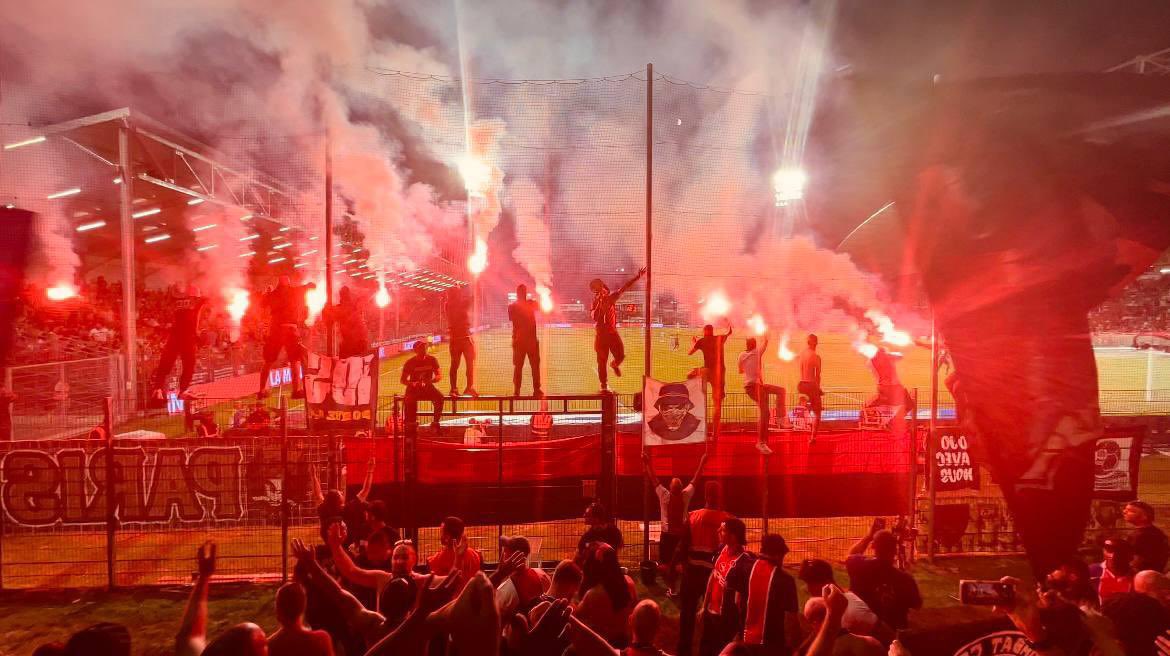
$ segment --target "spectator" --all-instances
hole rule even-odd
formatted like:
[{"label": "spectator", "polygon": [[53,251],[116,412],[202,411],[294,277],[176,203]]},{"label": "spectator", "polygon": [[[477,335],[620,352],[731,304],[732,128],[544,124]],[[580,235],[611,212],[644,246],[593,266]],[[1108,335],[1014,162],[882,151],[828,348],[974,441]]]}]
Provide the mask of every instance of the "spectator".
[{"label": "spectator", "polygon": [[694,483],[700,477],[707,458],[705,451],[694,474],[685,486],[679,478],[671,478],[669,488],[662,486],[653,470],[650,452],[646,449],[643,453],[645,477],[655,488],[655,493],[660,505],[661,532],[659,546],[659,567],[664,570],[669,596],[676,593],[675,587],[677,580],[675,564],[678,547],[685,537],[687,512],[695,491]]},{"label": "spectator", "polygon": [[[207,603],[210,580],[215,570],[217,546],[214,542],[208,541],[197,550],[197,572],[194,585],[186,606],[183,620],[175,641],[175,656],[198,656],[203,653],[206,645],[207,619]],[[125,653],[129,653],[128,643]]]},{"label": "spectator", "polygon": [[266,656],[268,652],[267,643],[264,631],[256,624],[248,622],[231,627],[221,634],[204,649],[201,656]]},{"label": "spectator", "polygon": [[440,535],[441,549],[427,560],[430,571],[440,576],[447,576],[453,571],[458,571],[463,574],[462,581],[469,582],[481,568],[482,558],[476,550],[469,547],[465,533],[464,523],[460,518],[452,516],[443,520]]},{"label": "spectator", "polygon": [[343,546],[345,539],[345,523],[339,522],[329,526],[328,545],[338,571],[344,579],[351,583],[373,589],[377,599],[374,610],[393,623],[400,621],[413,605],[417,575],[413,571],[418,560],[413,544],[408,541],[399,541],[394,547],[391,558],[391,572],[374,569],[364,569],[355,565]]},{"label": "spectator", "polygon": [[579,540],[577,551],[576,562],[583,566],[588,556],[588,547],[595,543],[604,543],[619,551],[625,544],[620,530],[613,521],[605,507],[599,502],[593,502],[587,508],[584,514],[584,520],[588,528]]},{"label": "spectator", "polygon": [[761,653],[789,653],[801,640],[801,630],[797,615],[798,601],[795,580],[783,570],[783,560],[789,549],[781,535],[769,534],[762,537],[760,557],[741,557],[727,575],[727,594],[738,600],[741,631],[738,636],[744,643]]},{"label": "spectator", "polygon": [[562,560],[554,570],[550,592],[551,600],[564,599],[572,602],[578,595],[583,583],[583,571],[577,564],[570,560]]},{"label": "spectator", "polygon": [[[898,542],[893,533],[880,528],[881,524],[875,520],[870,532],[853,546],[846,560],[852,590],[867,603],[881,621],[895,629],[907,628],[909,610],[921,608],[922,600],[916,583],[911,575],[898,569],[895,564]],[[872,542],[875,557],[868,557],[863,554]]]},{"label": "spectator", "polygon": [[518,612],[527,614],[552,585],[547,574],[540,570],[529,566],[528,559],[532,553],[529,541],[522,536],[502,537],[500,543],[501,552],[499,564],[490,579],[492,584],[497,590],[497,599],[500,609],[500,617],[510,617]]},{"label": "spectator", "polygon": [[666,656],[655,644],[661,622],[661,610],[655,601],[647,599],[639,602],[634,608],[629,618],[630,630],[632,641],[629,647],[622,652],[622,656]]},{"label": "spectator", "polygon": [[131,656],[131,637],[127,627],[117,624],[102,622],[89,627],[74,634],[66,643],[63,653],[67,656]]},{"label": "spectator", "polygon": [[346,501],[340,490],[329,490],[327,494],[323,493],[316,469],[311,467],[311,481],[314,501],[317,505],[322,542],[328,543],[328,531],[332,524],[341,521],[346,522],[346,546],[365,537],[368,531],[366,524],[367,499],[372,488],[375,460],[371,457],[367,463],[366,474],[362,487],[353,499]]},{"label": "spectator", "polygon": [[1153,656],[1157,653],[1154,642],[1170,628],[1170,616],[1158,602],[1142,594],[1131,592],[1114,594],[1102,606],[1101,613],[1112,622],[1113,633],[1122,645],[1125,656]]},{"label": "spectator", "polygon": [[365,505],[364,512],[364,518],[365,530],[370,534],[376,531],[386,531],[392,538],[392,542],[397,542],[399,538],[398,530],[387,526],[387,522],[389,518],[389,510],[384,501],[376,500]]},{"label": "spectator", "polygon": [[573,614],[615,647],[622,648],[629,644],[629,617],[637,600],[636,588],[633,579],[623,573],[616,551],[610,544],[596,543],[585,563],[581,601]]},{"label": "spectator", "polygon": [[1130,539],[1134,554],[1133,570],[1138,571],[1150,569],[1159,572],[1165,572],[1170,553],[1170,544],[1165,533],[1153,525],[1155,515],[1153,507],[1144,501],[1136,500],[1126,504],[1123,510],[1124,519],[1135,527]]},{"label": "spectator", "polygon": [[[365,570],[376,570],[386,572],[393,572],[392,553],[392,544],[396,543],[398,539],[393,539],[387,530],[383,529],[375,531],[368,536],[365,546],[354,560],[355,567]],[[375,588],[347,582],[346,589],[352,594],[367,608],[376,609],[378,602],[378,592]]]},{"label": "spectator", "polygon": [[482,424],[476,418],[470,418],[468,427],[465,430],[463,443],[470,446],[479,445],[486,437],[486,432]]},{"label": "spectator", "polygon": [[[869,636],[859,636],[842,628],[837,636],[831,652],[832,656],[881,656],[887,652],[876,638]],[[807,646],[811,645],[811,641],[819,634],[827,617],[828,611],[825,600],[821,593],[807,601],[804,607],[803,613],[811,631]]]},{"label": "spectator", "polygon": [[721,548],[714,561],[712,573],[709,577],[702,614],[702,637],[699,650],[700,656],[717,656],[724,646],[740,632],[740,613],[737,607],[735,593],[728,591],[728,575],[740,561],[748,557],[745,550],[746,540],[746,527],[741,520],[730,517],[721,524],[718,531]]},{"label": "spectator", "polygon": [[1158,601],[1170,612],[1170,578],[1163,574],[1152,570],[1144,570],[1134,575],[1134,591],[1151,597]]},{"label": "spectator", "polygon": [[306,591],[299,583],[293,582],[282,586],[276,593],[275,606],[276,615],[280,628],[268,638],[268,645],[270,656],[332,656],[333,652],[332,641],[328,633],[309,629],[304,626],[303,619],[307,603]]},{"label": "spectator", "polygon": [[1132,559],[1132,550],[1128,542],[1115,538],[1110,538],[1105,540],[1103,547],[1104,559],[1103,563],[1095,563],[1090,569],[1092,577],[1095,581],[1098,598],[1102,604],[1110,597],[1117,594],[1133,591],[1133,572],[1130,567]]},{"label": "spectator", "polygon": [[65,656],[66,652],[66,648],[65,644],[58,642],[53,642],[40,645],[33,651],[32,656]]},{"label": "spectator", "polygon": [[[842,591],[848,603],[842,619],[842,627],[853,634],[874,636],[885,644],[894,639],[895,633],[890,627],[879,620],[877,616],[864,601],[854,591]],[[831,565],[828,561],[817,559],[806,559],[802,563],[797,577],[806,584],[807,592],[810,598],[819,598],[826,586],[836,585],[835,576]]]},{"label": "spectator", "polygon": [[691,512],[688,516],[684,543],[682,547],[686,555],[680,591],[678,656],[691,656],[695,625],[695,618],[700,598],[707,587],[717,549],[720,543],[719,528],[731,515],[721,510],[721,487],[717,481],[708,481],[704,488],[705,507]]}]

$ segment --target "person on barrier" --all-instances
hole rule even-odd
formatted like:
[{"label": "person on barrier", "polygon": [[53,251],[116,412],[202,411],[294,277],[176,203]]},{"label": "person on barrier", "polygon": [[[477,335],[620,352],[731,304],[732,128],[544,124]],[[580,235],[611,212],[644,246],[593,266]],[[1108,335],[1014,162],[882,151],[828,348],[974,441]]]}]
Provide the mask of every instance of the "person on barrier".
[{"label": "person on barrier", "polygon": [[[616,376],[621,377],[621,365],[625,358],[624,345],[617,330],[617,313],[616,304],[622,295],[639,279],[646,274],[646,267],[642,267],[635,276],[626,282],[615,292],[611,293],[606,283],[597,277],[588,283],[593,296],[590,307],[590,316],[595,325],[594,349],[597,357],[597,369],[601,392],[608,392],[608,375],[607,366],[611,368]],[[612,362],[608,361],[612,354]]]},{"label": "person on barrier", "polygon": [[360,357],[370,352],[369,336],[362,306],[354,299],[353,294],[348,286],[342,286],[338,293],[338,303],[324,311],[325,321],[336,327],[339,335],[339,342],[338,353],[339,358]]},{"label": "person on barrier", "polygon": [[172,294],[169,301],[174,312],[166,343],[152,380],[152,402],[157,407],[166,407],[166,382],[177,358],[181,363],[181,368],[178,391],[180,398],[189,399],[188,390],[193,379],[199,340],[200,326],[208,305],[207,299],[200,296],[198,288],[193,285],[187,285],[184,292],[180,292],[177,285],[172,288]]},{"label": "person on barrier", "polygon": [[726,334],[716,335],[713,326],[709,324],[703,327],[703,336],[695,340],[691,350],[687,354],[692,355],[697,351],[701,352],[703,359],[703,371],[707,383],[711,386],[714,410],[713,414],[714,434],[717,438],[720,433],[722,405],[726,394],[726,367],[725,346],[733,331],[732,326],[728,320]]},{"label": "person on barrier", "polygon": [[604,543],[619,551],[624,545],[624,540],[620,529],[614,522],[610,514],[603,504],[599,502],[592,502],[584,512],[584,520],[588,528],[579,540],[575,560],[579,565],[583,566],[589,554],[590,546],[596,543]]},{"label": "person on barrier", "polygon": [[668,590],[668,597],[677,594],[677,575],[676,564],[681,564],[682,558],[679,558],[678,547],[683,540],[687,529],[686,518],[691,500],[695,492],[695,483],[701,475],[707,459],[706,451],[701,457],[695,472],[685,485],[679,478],[672,478],[668,487],[663,486],[654,472],[650,451],[646,449],[643,453],[644,473],[648,482],[654,486],[655,493],[660,505],[661,530],[659,544],[659,568],[663,571]]},{"label": "person on barrier", "polygon": [[325,631],[308,629],[303,622],[307,601],[307,594],[305,589],[299,582],[290,582],[278,589],[275,599],[275,612],[280,628],[268,638],[269,656],[331,656],[334,654],[331,636]]},{"label": "person on barrier", "polygon": [[293,285],[289,276],[281,275],[275,289],[265,295],[264,301],[269,313],[269,330],[263,349],[263,364],[260,374],[260,389],[256,397],[261,400],[267,396],[268,379],[271,368],[283,350],[287,357],[292,374],[293,398],[304,398],[303,375],[304,360],[306,352],[300,338],[300,328],[306,313],[306,294],[308,290],[315,289],[316,285],[310,282],[304,285]]},{"label": "person on barrier", "polygon": [[470,581],[481,568],[482,558],[478,551],[468,546],[464,523],[460,518],[451,516],[444,519],[441,525],[440,535],[441,549],[429,558],[427,562],[431,572],[441,576],[446,576],[455,571],[462,572],[464,582]]},{"label": "person on barrier", "polygon": [[426,400],[433,404],[433,415],[431,428],[437,435],[440,430],[440,421],[443,409],[444,397],[435,385],[441,378],[440,367],[437,359],[427,353],[428,347],[427,342],[421,339],[414,342],[412,349],[415,355],[404,363],[399,382],[406,386],[407,415],[406,419],[408,423],[417,421],[417,402]]},{"label": "person on barrier", "polygon": [[1170,554],[1170,544],[1165,533],[1153,524],[1154,518],[1154,508],[1144,501],[1136,500],[1126,504],[1123,510],[1123,515],[1126,521],[1136,528],[1130,535],[1130,542],[1133,548],[1134,557],[1133,568],[1138,571],[1145,570],[1154,570],[1158,572],[1165,572]]},{"label": "person on barrier", "polygon": [[718,481],[707,481],[704,488],[704,508],[693,511],[687,516],[687,528],[684,541],[680,547],[686,555],[680,590],[678,656],[691,656],[695,629],[695,617],[699,607],[699,601],[707,587],[717,550],[720,544],[719,527],[732,516],[721,509],[721,487]]},{"label": "person on barrier", "polygon": [[[759,405],[763,422],[771,427],[787,430],[793,428],[786,414],[786,390],[779,386],[764,383],[764,357],[769,341],[766,335],[760,345],[754,337],[747,338],[744,352],[740,354],[738,364],[740,373],[744,375],[745,391],[749,397]],[[766,435],[761,435],[757,447],[763,453],[767,454],[772,452],[763,439]],[[769,396],[775,396],[775,414],[769,418]]]},{"label": "person on barrier", "polygon": [[618,560],[617,550],[612,546],[603,542],[595,543],[586,561],[583,568],[584,575],[581,587],[581,600],[574,612],[575,616],[615,647],[620,649],[629,645],[629,617],[637,601],[636,588],[633,579],[624,573]]},{"label": "person on barrier", "polygon": [[512,325],[513,381],[514,396],[520,396],[521,392],[524,362],[527,358],[532,380],[533,396],[539,397],[543,395],[541,384],[540,348],[537,335],[536,314],[539,308],[537,301],[528,298],[526,285],[521,284],[516,287],[516,301],[508,306],[508,315]]},{"label": "person on barrier", "polygon": [[759,654],[789,654],[801,640],[801,632],[798,616],[798,601],[795,580],[783,570],[783,559],[789,550],[783,537],[777,534],[763,535],[759,556],[741,557],[727,574],[726,593],[738,599],[739,625],[743,628],[737,637]]},{"label": "person on barrier", "polygon": [[529,566],[528,560],[531,554],[531,545],[524,536],[505,536],[500,539],[500,562],[490,578],[493,587],[497,589],[496,597],[501,617],[509,617],[518,612],[527,613],[551,587],[551,580],[543,570]]},{"label": "person on barrier", "polygon": [[740,612],[736,604],[736,594],[728,589],[728,576],[741,560],[748,558],[745,548],[746,540],[746,527],[741,520],[731,517],[720,524],[718,534],[721,547],[713,562],[713,569],[708,579],[702,616],[701,641],[699,651],[700,656],[717,656],[724,646],[733,640],[740,630]]},{"label": "person on barrier", "polygon": [[814,416],[810,438],[810,444],[815,443],[819,428],[823,407],[823,399],[824,393],[821,386],[822,362],[820,355],[816,351],[818,344],[818,337],[814,334],[809,334],[807,340],[807,348],[798,356],[798,362],[800,373],[800,381],[798,385],[798,393],[807,397],[808,405]]},{"label": "person on barrier", "polygon": [[[909,610],[922,608],[922,599],[915,580],[909,573],[899,570],[896,565],[898,540],[891,531],[884,529],[884,521],[875,520],[869,532],[851,548],[845,562],[852,590],[868,604],[880,620],[896,630],[907,628]],[[863,554],[872,543],[874,557],[868,557]]]},{"label": "person on barrier", "polygon": [[463,394],[474,397],[479,395],[475,388],[475,375],[477,351],[471,329],[470,310],[470,303],[463,288],[456,285],[448,291],[446,298],[449,338],[448,344],[450,360],[449,379],[451,397],[459,396],[458,375],[461,362],[465,363],[466,383]]},{"label": "person on barrier", "polygon": [[880,344],[874,344],[875,352],[869,363],[877,383],[877,393],[864,404],[867,409],[883,406],[892,408],[893,414],[890,426],[892,432],[896,437],[905,433],[905,418],[907,414],[913,416],[916,411],[916,406],[910,393],[901,383],[897,372],[896,361],[902,355],[896,355]]}]

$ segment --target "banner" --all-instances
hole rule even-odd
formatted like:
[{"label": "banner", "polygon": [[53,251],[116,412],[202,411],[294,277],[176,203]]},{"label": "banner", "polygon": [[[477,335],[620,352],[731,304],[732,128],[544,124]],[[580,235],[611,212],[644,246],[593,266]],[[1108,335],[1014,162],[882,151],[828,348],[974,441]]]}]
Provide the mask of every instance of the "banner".
[{"label": "banner", "polygon": [[702,379],[696,377],[681,383],[663,383],[645,376],[643,395],[643,444],[647,446],[700,443],[706,441],[706,400]]},{"label": "banner", "polygon": [[982,637],[963,646],[955,652],[953,656],[1037,656],[1037,652],[1030,647],[1024,634],[1018,631],[998,631]]},{"label": "banner", "polygon": [[341,359],[308,352],[305,374],[306,398],[309,409],[309,417],[313,427],[341,429],[361,429],[369,427],[373,413],[373,404],[376,394],[374,375],[376,356],[372,354]]},{"label": "banner", "polygon": [[1135,428],[1131,430],[1114,429],[1107,430],[1105,435],[1096,441],[1094,458],[1095,472],[1093,498],[1127,501],[1137,498],[1138,477],[1144,429]]},{"label": "banner", "polygon": [[935,471],[935,490],[941,492],[980,488],[979,469],[973,462],[970,454],[968,437],[954,429],[944,429],[936,432]]}]

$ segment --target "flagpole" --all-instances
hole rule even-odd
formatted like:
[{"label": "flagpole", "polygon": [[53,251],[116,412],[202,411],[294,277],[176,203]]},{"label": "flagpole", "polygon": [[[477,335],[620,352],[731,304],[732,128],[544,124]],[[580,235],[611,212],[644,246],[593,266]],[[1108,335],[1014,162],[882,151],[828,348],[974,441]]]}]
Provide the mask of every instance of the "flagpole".
[{"label": "flagpole", "polygon": [[[646,269],[644,299],[644,379],[652,375],[651,327],[652,303],[652,207],[653,127],[653,63],[648,63],[646,69],[646,150],[645,221],[645,265]],[[643,561],[650,560],[650,534],[649,525],[650,503],[650,484],[648,480],[643,487]],[[644,456],[647,450],[643,441],[642,450]],[[643,407],[639,409],[644,413],[645,401],[643,396]]]}]

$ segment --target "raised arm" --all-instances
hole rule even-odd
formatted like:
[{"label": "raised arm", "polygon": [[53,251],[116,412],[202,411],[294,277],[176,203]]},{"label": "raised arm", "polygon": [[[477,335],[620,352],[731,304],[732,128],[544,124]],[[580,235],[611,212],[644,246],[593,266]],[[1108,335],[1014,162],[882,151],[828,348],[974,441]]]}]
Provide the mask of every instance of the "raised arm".
[{"label": "raised arm", "polygon": [[327,573],[317,561],[313,550],[305,545],[300,539],[293,539],[291,543],[292,552],[307,573],[308,581],[315,591],[321,594],[351,625],[358,627],[382,625],[384,618],[379,614],[365,608],[357,598],[341,587],[337,580]]},{"label": "raised arm", "polygon": [[457,572],[441,581],[434,589],[430,585],[436,580],[434,575],[429,575],[416,581],[417,597],[414,610],[391,633],[375,644],[366,652],[366,656],[423,654],[431,632],[427,622],[429,616],[447,604],[458,589],[461,574]]},{"label": "raised arm", "polygon": [[724,336],[726,339],[726,337],[730,337],[733,332],[733,327],[730,321],[731,320],[725,319],[727,323],[727,331]]},{"label": "raised arm", "polygon": [[379,581],[384,576],[388,575],[384,572],[364,569],[356,566],[343,546],[345,531],[341,522],[335,522],[329,527],[328,538],[328,545],[332,554],[339,573],[347,580],[358,585],[376,589]]},{"label": "raised arm", "polygon": [[208,615],[207,604],[210,579],[215,569],[217,547],[214,542],[208,541],[201,546],[197,552],[198,574],[184,613],[183,620],[175,640],[175,653],[181,656],[201,654],[206,644],[206,638]]},{"label": "raised arm", "polygon": [[315,467],[310,467],[313,499],[314,505],[320,505],[324,500],[323,490],[322,490],[318,475]]},{"label": "raised arm", "polygon": [[408,385],[408,374],[406,366],[404,365],[400,375],[400,384],[404,385]]},{"label": "raised arm", "polygon": [[631,286],[645,274],[647,270],[646,267],[642,267],[635,276],[630,279],[625,283],[615,292],[610,295],[611,302],[616,302]]},{"label": "raised arm", "polygon": [[848,553],[849,556],[864,554],[868,548],[875,534],[879,531],[885,528],[885,519],[879,517],[874,520],[868,533],[856,542],[850,549]]},{"label": "raised arm", "polygon": [[376,463],[375,459],[372,455],[367,462],[366,473],[362,488],[360,490],[357,494],[357,498],[363,502],[367,500],[372,488],[374,474],[374,470]]},{"label": "raised arm", "polygon": [[841,589],[831,584],[825,586],[823,594],[827,608],[825,620],[807,652],[807,656],[832,656],[835,642],[837,637],[840,632],[843,615],[848,605],[848,601]]},{"label": "raised arm", "polygon": [[643,470],[646,480],[652,487],[656,487],[659,483],[657,476],[653,472],[651,457],[649,451],[645,451],[643,454]]},{"label": "raised arm", "polygon": [[705,466],[708,457],[708,453],[704,452],[700,459],[699,463],[694,474],[684,487],[692,485],[699,479]]}]

